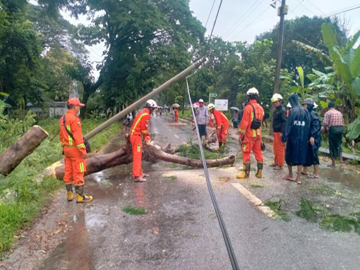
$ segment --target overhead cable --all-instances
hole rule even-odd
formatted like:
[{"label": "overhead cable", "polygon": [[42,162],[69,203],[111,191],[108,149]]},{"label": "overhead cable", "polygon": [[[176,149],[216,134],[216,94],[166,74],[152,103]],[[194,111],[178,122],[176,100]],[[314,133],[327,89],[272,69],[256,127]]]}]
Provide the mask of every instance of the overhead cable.
[{"label": "overhead cable", "polygon": [[329,14],[324,17],[329,17],[338,15],[344,13],[354,10],[358,9],[359,7],[360,9],[360,5],[355,5],[357,6],[350,7],[346,9],[345,10],[330,14]]}]

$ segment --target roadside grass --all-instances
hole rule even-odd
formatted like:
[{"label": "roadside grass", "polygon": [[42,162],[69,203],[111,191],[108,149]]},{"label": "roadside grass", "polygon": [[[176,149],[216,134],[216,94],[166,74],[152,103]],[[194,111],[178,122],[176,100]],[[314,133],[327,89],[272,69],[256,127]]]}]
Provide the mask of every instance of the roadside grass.
[{"label": "roadside grass", "polygon": [[177,180],[177,176],[165,176],[164,179],[167,180],[173,181]]},{"label": "roadside grass", "polygon": [[121,210],[124,212],[131,215],[142,215],[147,214],[147,213],[144,207],[137,208],[130,206],[126,206],[128,207],[125,207]]},{"label": "roadside grass", "polygon": [[[7,176],[0,175],[0,259],[4,254],[4,252],[10,249],[20,230],[30,225],[39,216],[41,209],[47,205],[53,195],[58,189],[63,187],[62,181],[56,180],[49,177],[37,179],[42,171],[48,166],[62,158],[61,152],[61,148],[58,137],[59,131],[59,119],[46,119],[38,122],[37,124],[43,127],[50,135],[32,154],[25,158],[13,172]],[[109,141],[109,139],[120,131],[120,126],[117,122],[90,140],[92,151],[96,151]],[[100,119],[98,120],[86,120],[82,121],[82,126],[84,134],[97,126],[104,121]],[[4,150],[0,148],[0,153]]]}]

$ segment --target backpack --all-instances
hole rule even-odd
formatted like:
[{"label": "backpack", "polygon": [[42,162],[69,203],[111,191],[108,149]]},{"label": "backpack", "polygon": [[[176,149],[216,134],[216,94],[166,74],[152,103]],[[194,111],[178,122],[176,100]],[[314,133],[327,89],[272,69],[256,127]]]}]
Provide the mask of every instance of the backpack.
[{"label": "backpack", "polygon": [[261,127],[261,120],[257,118],[256,117],[256,112],[255,108],[251,103],[250,105],[252,106],[254,113],[254,117],[251,123],[251,129],[257,130],[258,129]]}]

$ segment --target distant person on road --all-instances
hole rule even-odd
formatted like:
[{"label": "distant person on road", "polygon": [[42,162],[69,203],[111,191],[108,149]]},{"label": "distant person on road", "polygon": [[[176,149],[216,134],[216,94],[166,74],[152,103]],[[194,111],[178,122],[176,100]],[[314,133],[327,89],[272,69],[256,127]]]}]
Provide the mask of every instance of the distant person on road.
[{"label": "distant person on road", "polygon": [[323,123],[325,131],[329,133],[329,143],[330,157],[332,161],[331,167],[337,166],[335,160],[338,156],[341,164],[343,162],[342,153],[342,139],[344,128],[344,121],[343,114],[339,111],[335,109],[335,103],[331,101],[328,105],[329,110],[325,114]]},{"label": "distant person on road", "polygon": [[[288,175],[283,176],[281,179],[291,181],[295,181],[297,184],[301,184],[301,175],[302,169],[304,164],[306,164],[308,144],[310,128],[310,115],[308,111],[300,106],[299,101],[298,95],[294,93],[288,98],[292,108],[289,112],[288,118],[286,124],[285,131],[282,137],[282,141],[284,148],[286,145],[285,156],[285,160],[288,166]],[[298,166],[297,175],[296,179],[294,180],[292,168],[294,166]]]},{"label": "distant person on road", "polygon": [[204,102],[203,99],[199,99],[199,107],[195,109],[196,120],[198,125],[199,132],[202,139],[202,140],[207,139],[207,134],[206,125],[208,121],[209,117],[209,113],[208,109],[204,106]]},{"label": "distant person on road", "polygon": [[263,108],[257,101],[259,94],[258,90],[253,87],[247,91],[247,95],[249,100],[246,106],[245,106],[239,130],[239,142],[241,146],[242,153],[243,159],[243,172],[235,176],[239,179],[249,178],[250,174],[250,156],[251,152],[253,152],[257,161],[257,171],[255,175],[258,178],[262,178],[263,162],[263,156],[261,150],[261,144],[262,140],[261,131],[261,124],[263,120],[264,112]]},{"label": "distant person on road", "polygon": [[208,106],[208,111],[209,109],[210,113],[214,115],[215,123],[216,130],[219,144],[219,148],[215,150],[219,151],[224,149],[227,138],[229,127],[229,121],[225,115],[220,111],[216,109],[214,104],[210,103]]},{"label": "distant person on road", "polygon": [[241,121],[243,116],[245,105],[246,107],[246,103],[242,103],[241,106],[241,108],[239,112],[238,113],[238,128],[241,124]]},{"label": "distant person on road", "polygon": [[174,108],[174,121],[177,122],[179,121],[179,113],[178,108]]},{"label": "distant person on road", "polygon": [[150,144],[151,136],[148,130],[149,120],[150,122],[151,115],[154,111],[156,109],[157,105],[155,101],[150,98],[146,103],[144,109],[139,112],[133,122],[130,135],[130,141],[132,146],[133,162],[133,180],[136,182],[145,182],[148,175],[143,173],[141,166],[142,154],[142,136],[146,144]]},{"label": "distant person on road", "polygon": [[84,203],[91,202],[94,198],[91,196],[84,195],[84,186],[85,182],[84,178],[84,174],[86,170],[86,162],[85,158],[87,157],[86,147],[84,143],[81,126],[81,122],[78,116],[81,107],[86,106],[76,98],[70,98],[67,103],[67,107],[68,109],[66,113],[60,120],[60,132],[59,136],[63,149],[65,164],[65,171],[64,180],[67,192],[67,200],[72,201],[74,196],[73,193],[73,185],[75,186],[76,198],[78,203]]},{"label": "distant person on road", "polygon": [[[319,162],[318,151],[321,145],[321,125],[320,120],[317,114],[314,110],[317,106],[312,98],[306,98],[303,102],[303,108],[307,109],[310,114],[310,136],[308,144],[308,148],[307,161],[304,167],[302,174],[306,175],[310,178],[319,178]],[[308,167],[314,166],[314,174],[308,174]]]},{"label": "distant person on road", "polygon": [[282,134],[284,133],[286,124],[287,118],[286,110],[282,103],[284,98],[279,94],[274,94],[271,101],[275,109],[273,113],[273,142],[274,162],[271,166],[275,170],[280,170],[283,168],[285,161],[285,149],[281,142]]}]

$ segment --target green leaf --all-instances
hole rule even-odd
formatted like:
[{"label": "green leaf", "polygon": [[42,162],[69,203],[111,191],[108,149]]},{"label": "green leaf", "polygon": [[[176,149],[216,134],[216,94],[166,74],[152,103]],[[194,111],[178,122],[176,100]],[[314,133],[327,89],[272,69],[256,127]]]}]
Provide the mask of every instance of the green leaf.
[{"label": "green leaf", "polygon": [[328,107],[328,103],[324,101],[320,101],[320,106],[323,108],[327,108]]},{"label": "green leaf", "polygon": [[333,47],[337,46],[338,45],[337,41],[336,36],[329,23],[325,23],[322,25],[322,29],[323,39],[325,44],[328,48],[331,51]]},{"label": "green leaf", "polygon": [[346,50],[351,49],[349,48],[353,48],[360,36],[360,31],[359,31],[356,33],[355,34],[352,39],[347,42],[346,46]]},{"label": "green leaf", "polygon": [[360,95],[360,77],[358,77],[354,79],[352,83],[352,87],[355,92],[356,92],[359,97]]},{"label": "green leaf", "polygon": [[354,58],[351,63],[350,68],[353,79],[354,78],[358,77],[360,74],[360,44],[355,51],[355,55]]},{"label": "green leaf", "polygon": [[0,92],[0,96],[1,95],[6,97],[10,95],[4,92]]},{"label": "green leaf", "polygon": [[321,227],[334,230],[335,231],[347,232],[351,231],[353,227],[351,226],[355,226],[354,220],[349,218],[338,215],[331,215],[326,217],[320,222]]},{"label": "green leaf", "polygon": [[318,218],[317,214],[314,208],[313,209],[313,204],[308,200],[307,199],[302,197],[300,203],[300,210],[296,212],[296,215],[305,219],[311,222],[317,222]]},{"label": "green leaf", "polygon": [[302,67],[297,67],[297,70],[300,78],[300,82],[303,89],[304,87],[304,72]]},{"label": "green leaf", "polygon": [[336,69],[338,73],[343,81],[348,87],[352,88],[352,74],[351,74],[349,66],[346,64],[337,48],[334,47],[333,50],[332,57],[334,60]]},{"label": "green leaf", "polygon": [[354,122],[350,123],[347,127],[347,132],[346,137],[351,140],[353,140],[357,139],[360,135],[360,117],[358,117]]},{"label": "green leaf", "polygon": [[343,103],[341,99],[339,98],[338,97],[335,101],[335,105],[337,106],[341,106]]}]

